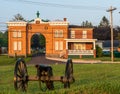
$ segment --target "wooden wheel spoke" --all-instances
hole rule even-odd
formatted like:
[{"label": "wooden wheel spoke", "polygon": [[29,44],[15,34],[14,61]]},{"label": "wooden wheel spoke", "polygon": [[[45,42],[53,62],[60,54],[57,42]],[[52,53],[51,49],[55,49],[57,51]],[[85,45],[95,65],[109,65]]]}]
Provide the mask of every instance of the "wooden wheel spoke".
[{"label": "wooden wheel spoke", "polygon": [[21,69],[18,65],[18,72],[21,73]]},{"label": "wooden wheel spoke", "polygon": [[23,64],[21,62],[20,65],[21,69],[23,69]]},{"label": "wooden wheel spoke", "polygon": [[17,77],[22,78],[22,76],[18,74],[17,73]]},{"label": "wooden wheel spoke", "polygon": [[21,78],[20,80],[17,80],[17,83],[21,83],[22,82]]},{"label": "wooden wheel spoke", "polygon": [[21,88],[22,84],[22,80],[21,83],[18,84],[18,88]]},{"label": "wooden wheel spoke", "polygon": [[16,90],[26,91],[27,87],[27,75],[28,77],[27,68],[25,62],[21,59],[19,59],[16,63],[15,67],[14,74],[16,78],[16,80],[14,80],[14,85]]}]

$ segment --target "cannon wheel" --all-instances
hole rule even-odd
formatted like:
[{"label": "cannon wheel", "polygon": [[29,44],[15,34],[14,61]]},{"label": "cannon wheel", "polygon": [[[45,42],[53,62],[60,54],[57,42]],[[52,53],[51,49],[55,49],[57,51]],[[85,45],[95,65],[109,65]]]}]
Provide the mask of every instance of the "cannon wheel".
[{"label": "cannon wheel", "polygon": [[27,90],[28,77],[27,68],[24,60],[22,59],[18,59],[15,66],[14,73],[14,86],[16,90],[25,91]]},{"label": "cannon wheel", "polygon": [[[40,81],[39,79],[39,84],[40,88],[42,91],[46,91],[48,89],[49,90],[53,90],[54,88],[54,86],[53,81],[47,80],[49,81]],[[48,68],[47,73],[48,73],[48,77],[54,76],[53,75],[53,73],[51,68]],[[46,85],[46,86],[45,87],[45,85]]]},{"label": "cannon wheel", "polygon": [[73,80],[73,66],[72,59],[68,59],[66,65],[65,73],[65,77],[66,77],[68,81],[64,83],[64,88],[70,88],[70,84],[69,79],[71,79],[72,78]]},{"label": "cannon wheel", "polygon": [[[53,90],[54,88],[53,81],[48,81],[46,82],[46,86],[49,90]],[[49,77],[53,76],[52,69],[50,67],[48,70],[48,77]]]}]

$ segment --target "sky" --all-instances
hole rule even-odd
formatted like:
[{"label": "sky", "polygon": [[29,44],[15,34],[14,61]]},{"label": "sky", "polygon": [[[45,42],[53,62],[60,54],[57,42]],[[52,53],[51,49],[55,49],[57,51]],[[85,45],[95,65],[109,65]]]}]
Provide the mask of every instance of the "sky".
[{"label": "sky", "polygon": [[87,20],[90,22],[94,25],[98,25],[100,22],[103,16],[106,16],[108,19],[108,21],[110,17],[110,13],[105,11],[107,10],[112,6],[118,9],[114,11],[113,12],[113,25],[119,25],[120,27],[120,0],[0,0],[0,30],[8,29],[5,27],[7,26],[5,23],[11,20],[14,16],[15,15],[19,13],[27,20],[35,19],[36,17],[36,12],[39,11],[40,13],[40,18],[43,19],[48,19],[52,21],[53,20],[59,19],[62,20],[63,18],[67,18],[67,20],[70,24],[81,25],[82,22]]}]

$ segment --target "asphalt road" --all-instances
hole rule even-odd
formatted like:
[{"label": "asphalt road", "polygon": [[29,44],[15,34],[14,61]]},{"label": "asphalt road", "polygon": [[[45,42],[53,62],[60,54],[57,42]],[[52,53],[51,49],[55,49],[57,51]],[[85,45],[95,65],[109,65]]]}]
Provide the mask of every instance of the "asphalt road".
[{"label": "asphalt road", "polygon": [[31,61],[30,61],[26,64],[34,64],[32,65],[41,64],[50,64],[48,65],[53,64],[65,64],[65,62],[53,60],[46,59],[44,54],[38,54],[40,55],[36,55],[32,57]]}]

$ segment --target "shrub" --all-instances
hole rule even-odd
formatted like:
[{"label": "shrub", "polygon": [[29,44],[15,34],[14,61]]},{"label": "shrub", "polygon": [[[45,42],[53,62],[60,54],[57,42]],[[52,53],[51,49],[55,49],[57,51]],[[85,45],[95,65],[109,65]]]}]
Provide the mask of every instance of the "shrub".
[{"label": "shrub", "polygon": [[102,57],[102,48],[100,48],[97,44],[96,46],[96,57]]}]

